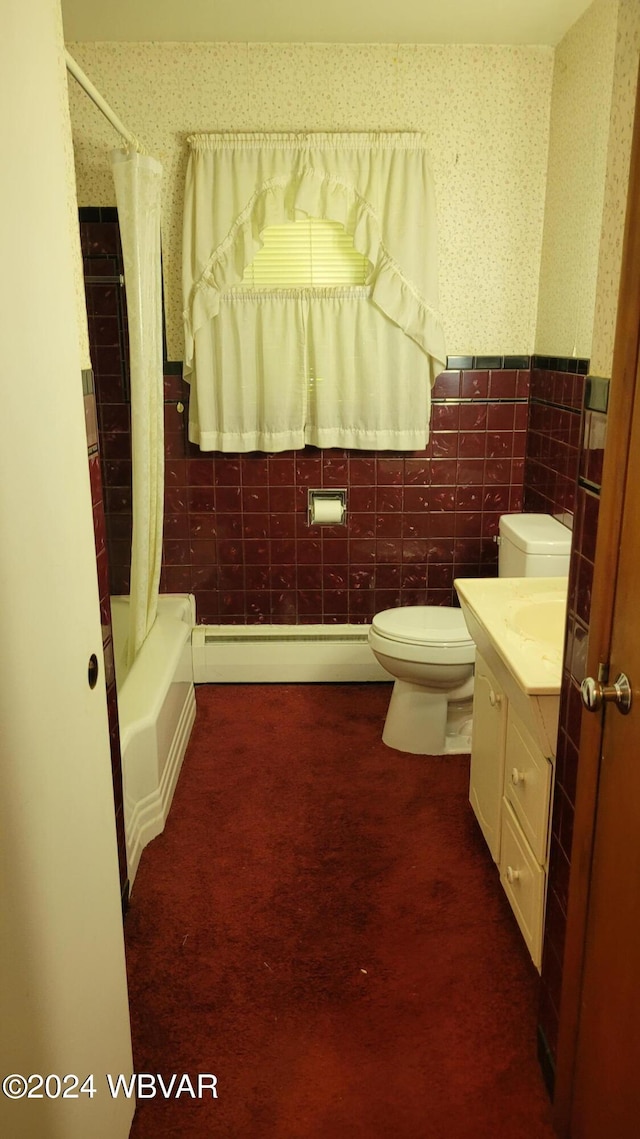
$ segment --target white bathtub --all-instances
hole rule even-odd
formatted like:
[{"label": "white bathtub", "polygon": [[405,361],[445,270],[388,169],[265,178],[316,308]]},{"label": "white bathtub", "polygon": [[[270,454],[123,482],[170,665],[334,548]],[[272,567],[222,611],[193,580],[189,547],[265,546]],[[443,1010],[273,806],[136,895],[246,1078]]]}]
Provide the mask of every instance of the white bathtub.
[{"label": "white bathtub", "polygon": [[128,597],[111,597],[111,603],[122,760],[125,828],[129,881],[132,887],[142,851],[164,828],[195,716],[196,705],[193,678],[191,635],[194,622],[194,604],[192,596],[160,596],[156,621],[131,668],[126,666],[126,644],[128,632]]}]

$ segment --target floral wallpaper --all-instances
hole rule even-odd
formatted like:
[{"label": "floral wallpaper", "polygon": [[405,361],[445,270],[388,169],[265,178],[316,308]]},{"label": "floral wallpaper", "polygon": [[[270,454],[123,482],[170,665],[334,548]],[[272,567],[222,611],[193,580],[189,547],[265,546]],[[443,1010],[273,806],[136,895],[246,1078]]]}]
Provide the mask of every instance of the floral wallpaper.
[{"label": "floral wallpaper", "polygon": [[[165,166],[163,248],[168,357],[183,358],[180,273],[183,189],[186,158],[185,136],[191,132],[229,130],[417,130],[428,134],[438,207],[440,302],[449,354],[532,353],[534,346],[546,179],[553,54],[552,48],[529,46],[163,43],[110,43],[69,44],[69,50],[126,125]],[[79,205],[114,205],[109,156],[119,138],[82,90],[69,84]]]},{"label": "floral wallpaper", "polygon": [[573,26],[556,48],[551,106],[550,144],[536,339],[536,353],[590,358],[605,182],[616,40],[618,0],[597,0]]},{"label": "floral wallpaper", "polygon": [[633,127],[640,54],[640,5],[637,0],[619,0],[615,62],[603,216],[599,258],[597,292],[595,308],[591,370],[593,374],[607,377],[611,376],[617,306]]}]

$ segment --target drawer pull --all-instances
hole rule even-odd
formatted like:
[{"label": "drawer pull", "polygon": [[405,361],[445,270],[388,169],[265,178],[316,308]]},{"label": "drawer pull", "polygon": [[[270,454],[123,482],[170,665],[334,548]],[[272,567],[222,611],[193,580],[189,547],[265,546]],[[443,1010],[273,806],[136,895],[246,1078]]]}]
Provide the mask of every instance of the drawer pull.
[{"label": "drawer pull", "polygon": [[520,784],[524,784],[526,779],[526,773],[514,767],[511,774],[511,781],[514,786],[518,786]]},{"label": "drawer pull", "polygon": [[499,707],[502,703],[502,694],[496,693],[490,688],[489,695],[489,702],[492,707]]},{"label": "drawer pull", "polygon": [[506,874],[510,885],[520,880],[520,871],[514,869],[508,864]]}]

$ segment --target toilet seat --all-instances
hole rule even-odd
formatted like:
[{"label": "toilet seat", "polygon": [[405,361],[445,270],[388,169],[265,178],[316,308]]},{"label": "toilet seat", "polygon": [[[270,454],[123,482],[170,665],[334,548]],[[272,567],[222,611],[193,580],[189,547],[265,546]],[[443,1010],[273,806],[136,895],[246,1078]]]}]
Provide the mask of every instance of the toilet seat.
[{"label": "toilet seat", "polygon": [[458,647],[463,644],[473,645],[473,643],[460,608],[429,606],[407,606],[383,611],[374,616],[372,623],[373,630],[382,636],[402,643],[432,645],[442,647],[449,645]]},{"label": "toilet seat", "polygon": [[474,662],[476,647],[469,633],[461,610],[453,607],[423,606],[407,606],[383,611],[373,618],[369,634],[369,642],[376,651],[400,660],[455,665]]}]

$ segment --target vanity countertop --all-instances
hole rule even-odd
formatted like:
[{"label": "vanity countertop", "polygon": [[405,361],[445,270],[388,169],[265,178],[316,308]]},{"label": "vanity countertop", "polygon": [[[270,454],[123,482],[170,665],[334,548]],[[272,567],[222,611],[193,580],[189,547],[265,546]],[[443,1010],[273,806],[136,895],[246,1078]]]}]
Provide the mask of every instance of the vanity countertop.
[{"label": "vanity countertop", "polygon": [[504,578],[457,579],[454,583],[470,633],[481,653],[495,652],[513,676],[521,690],[528,695],[556,695],[560,692],[568,583],[566,577],[548,578]]}]

